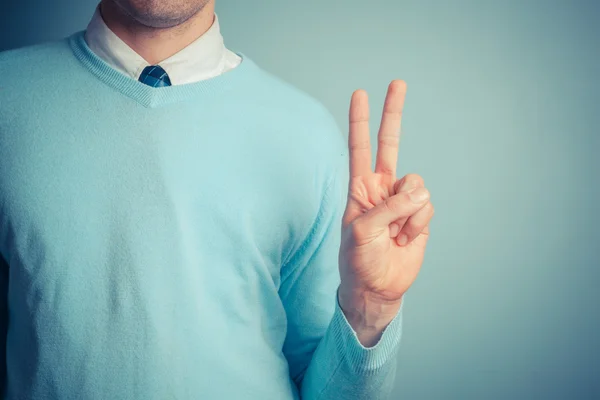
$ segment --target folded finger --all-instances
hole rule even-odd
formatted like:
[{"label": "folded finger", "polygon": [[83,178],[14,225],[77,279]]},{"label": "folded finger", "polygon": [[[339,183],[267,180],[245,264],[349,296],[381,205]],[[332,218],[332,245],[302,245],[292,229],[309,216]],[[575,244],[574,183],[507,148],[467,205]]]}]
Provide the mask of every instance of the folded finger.
[{"label": "folded finger", "polygon": [[405,246],[418,236],[426,229],[430,222],[430,221],[434,214],[434,208],[431,202],[428,202],[425,206],[407,219],[406,222],[400,230],[397,239],[397,243],[401,246]]}]

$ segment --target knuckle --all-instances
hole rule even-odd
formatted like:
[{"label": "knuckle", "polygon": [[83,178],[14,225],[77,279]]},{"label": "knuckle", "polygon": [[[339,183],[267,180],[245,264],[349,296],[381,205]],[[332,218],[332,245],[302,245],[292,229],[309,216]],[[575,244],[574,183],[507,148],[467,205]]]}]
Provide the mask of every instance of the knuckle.
[{"label": "knuckle", "polygon": [[378,141],[380,147],[384,147],[386,146],[390,147],[395,148],[399,145],[400,140],[398,135],[381,134]]},{"label": "knuckle", "polygon": [[383,111],[384,116],[394,120],[401,120],[403,114],[403,110],[401,109],[394,109],[391,107],[385,107]]},{"label": "knuckle", "polygon": [[422,177],[416,174],[411,173],[406,175],[401,179],[397,182],[398,184],[397,190],[408,191],[417,188],[424,187],[424,182]]},{"label": "knuckle", "polygon": [[432,203],[428,202],[424,207],[425,211],[427,211],[427,213],[432,215],[434,212],[434,208],[432,204]]},{"label": "knuckle", "polygon": [[370,142],[367,140],[361,140],[363,141],[358,140],[351,143],[350,146],[349,145],[351,151],[359,150],[363,150],[371,148],[370,147]]},{"label": "knuckle", "polygon": [[401,202],[403,205],[406,204],[413,204],[410,195],[411,197],[410,192],[401,192],[402,196],[401,197]]},{"label": "knuckle", "polygon": [[406,176],[406,179],[407,183],[411,183],[414,187],[424,187],[424,182],[423,178],[420,175],[412,173]]}]

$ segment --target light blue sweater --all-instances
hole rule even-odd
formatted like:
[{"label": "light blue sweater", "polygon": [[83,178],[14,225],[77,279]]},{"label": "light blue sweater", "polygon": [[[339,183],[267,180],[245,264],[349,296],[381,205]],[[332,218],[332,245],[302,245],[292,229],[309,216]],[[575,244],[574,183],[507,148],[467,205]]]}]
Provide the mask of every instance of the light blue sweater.
[{"label": "light blue sweater", "polygon": [[0,52],[0,190],[1,318],[6,331],[5,399],[77,400],[94,399],[254,399],[258,400],[315,399],[386,399],[392,388],[401,333],[401,310],[375,347],[363,348],[339,307],[336,294],[339,282],[338,258],[341,224],[348,184],[348,154],[344,137],[328,111],[317,101],[263,70],[243,53],[241,66],[213,79],[178,86],[151,88],[114,70],[88,48],[81,30],[66,39]]}]

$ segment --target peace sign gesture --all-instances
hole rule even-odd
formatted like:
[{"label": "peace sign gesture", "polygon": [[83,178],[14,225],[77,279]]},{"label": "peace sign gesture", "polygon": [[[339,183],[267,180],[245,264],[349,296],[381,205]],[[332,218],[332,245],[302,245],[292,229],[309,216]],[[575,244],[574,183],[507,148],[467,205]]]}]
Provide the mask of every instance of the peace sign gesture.
[{"label": "peace sign gesture", "polygon": [[[398,308],[402,297],[414,281],[422,263],[429,232],[429,224],[434,212],[429,193],[419,175],[410,174],[398,180],[396,174],[402,114],[407,84],[400,80],[395,80],[389,85],[378,135],[378,145],[375,172],[371,168],[371,156],[368,121],[369,117],[368,99],[365,90],[357,90],[352,95],[349,116],[349,146],[350,178],[347,204],[342,221],[342,241],[339,255],[341,282],[339,300],[344,311],[365,313],[370,306],[382,310],[385,305],[392,315]],[[379,316],[369,316],[375,319]]]}]

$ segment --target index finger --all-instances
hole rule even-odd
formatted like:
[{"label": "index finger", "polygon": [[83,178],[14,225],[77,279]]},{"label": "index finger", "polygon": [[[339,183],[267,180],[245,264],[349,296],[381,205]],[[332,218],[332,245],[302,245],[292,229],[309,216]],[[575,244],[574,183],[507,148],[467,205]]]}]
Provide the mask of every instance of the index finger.
[{"label": "index finger", "polygon": [[348,139],[350,167],[350,177],[364,176],[371,172],[371,156],[369,130],[369,114],[368,97],[366,91],[359,89],[352,94],[349,115],[349,135]]}]

